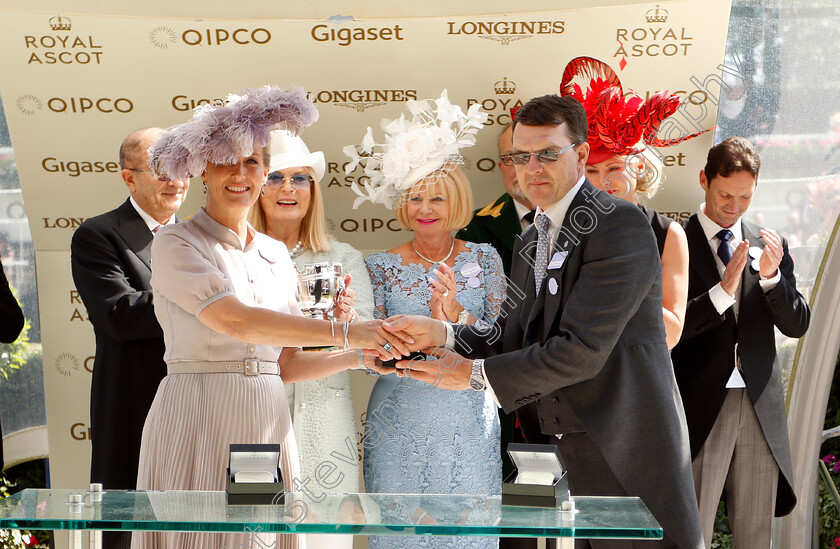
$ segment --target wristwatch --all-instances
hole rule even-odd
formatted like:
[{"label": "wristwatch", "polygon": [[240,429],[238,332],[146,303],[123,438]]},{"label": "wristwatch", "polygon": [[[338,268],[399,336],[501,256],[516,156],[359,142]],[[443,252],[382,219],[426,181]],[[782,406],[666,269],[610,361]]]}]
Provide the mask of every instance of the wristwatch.
[{"label": "wristwatch", "polygon": [[458,315],[457,322],[459,324],[465,325],[468,324],[469,320],[470,312],[465,308],[460,311]]},{"label": "wristwatch", "polygon": [[482,372],[484,361],[484,359],[476,359],[473,361],[469,384],[472,389],[478,391],[483,391],[486,387],[486,382]]}]

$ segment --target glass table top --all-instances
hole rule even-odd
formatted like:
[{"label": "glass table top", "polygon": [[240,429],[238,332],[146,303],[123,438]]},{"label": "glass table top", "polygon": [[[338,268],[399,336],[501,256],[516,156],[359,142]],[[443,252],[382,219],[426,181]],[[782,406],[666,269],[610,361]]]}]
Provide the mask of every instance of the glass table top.
[{"label": "glass table top", "polygon": [[[575,497],[576,510],[572,512],[551,508],[524,507],[501,505],[501,498],[473,495],[340,494],[287,493],[283,504],[253,505],[227,505],[226,492],[180,491],[107,491],[97,495],[78,490],[38,490],[28,489],[0,501],[0,528],[56,530],[117,530],[307,533],[326,533],[368,535],[464,535],[491,536],[662,539],[662,529],[640,499],[632,497]],[[71,494],[80,494],[82,503],[68,504]]]}]

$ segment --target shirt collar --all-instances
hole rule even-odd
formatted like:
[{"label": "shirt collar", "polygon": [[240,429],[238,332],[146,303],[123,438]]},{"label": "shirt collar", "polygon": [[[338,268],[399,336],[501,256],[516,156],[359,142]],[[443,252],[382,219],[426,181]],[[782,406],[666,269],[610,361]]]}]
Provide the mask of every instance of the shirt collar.
[{"label": "shirt collar", "polygon": [[516,210],[519,220],[522,221],[523,217],[531,211],[517,200],[511,196],[511,200],[512,200]]},{"label": "shirt collar", "polygon": [[147,226],[150,231],[154,231],[154,229],[160,225],[167,225],[175,223],[175,215],[170,216],[170,217],[165,223],[161,224],[146,212],[142,209],[132,196],[129,199],[131,204]]},{"label": "shirt collar", "polygon": [[572,201],[582,186],[585,180],[585,176],[581,176],[575,186],[568,191],[563,198],[548,207],[547,209],[543,210],[538,206],[536,209],[536,215],[543,213],[548,216],[551,222],[551,226],[556,227],[562,226],[567,211]]},{"label": "shirt collar", "polygon": [[[725,228],[715,222],[705,214],[705,202],[700,205],[698,216],[698,220],[700,223],[708,242],[710,242],[717,236],[717,233]],[[726,228],[731,231],[733,235],[732,242],[740,242],[743,240],[741,219],[740,216],[731,227]]]},{"label": "shirt collar", "polygon": [[[240,250],[244,250],[247,248],[235,232],[221,224],[211,217],[203,207],[192,218],[203,230],[218,240]],[[253,243],[257,232],[248,223],[247,230],[251,238],[251,243],[248,247]]]}]

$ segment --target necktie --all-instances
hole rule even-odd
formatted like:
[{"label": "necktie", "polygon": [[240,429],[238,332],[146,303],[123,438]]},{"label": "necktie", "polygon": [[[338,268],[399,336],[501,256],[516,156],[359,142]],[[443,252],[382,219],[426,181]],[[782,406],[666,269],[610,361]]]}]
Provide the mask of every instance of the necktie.
[{"label": "necktie", "polygon": [[522,219],[528,223],[529,225],[534,223],[535,214],[535,210],[530,211],[524,215]]},{"label": "necktie", "polygon": [[717,254],[723,262],[724,266],[728,265],[732,255],[728,242],[733,237],[733,233],[727,229],[723,229],[716,234],[716,237],[720,240],[720,244],[717,250]]},{"label": "necktie", "polygon": [[163,225],[158,224],[157,226],[152,229],[152,232],[154,236],[157,232]]},{"label": "necktie", "polygon": [[536,286],[536,294],[539,294],[542,282],[545,277],[548,262],[549,246],[550,244],[548,230],[551,222],[546,214],[541,214],[535,218],[535,223],[538,234],[537,245],[535,257],[534,273]]}]

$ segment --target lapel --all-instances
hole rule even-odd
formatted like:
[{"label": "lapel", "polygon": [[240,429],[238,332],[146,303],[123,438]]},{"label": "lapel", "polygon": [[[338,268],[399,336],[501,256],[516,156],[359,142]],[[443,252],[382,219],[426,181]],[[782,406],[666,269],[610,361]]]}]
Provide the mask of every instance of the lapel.
[{"label": "lapel", "polygon": [[487,229],[500,241],[510,248],[513,248],[515,236],[521,233],[521,225],[517,213],[516,208],[513,203],[513,198],[506,194],[503,206],[498,217],[490,219],[487,224]]},{"label": "lapel", "polygon": [[125,242],[128,248],[151,270],[151,253],[150,249],[153,236],[145,223],[128,200],[117,209],[117,222],[115,230]]},{"label": "lapel", "polygon": [[[759,283],[760,275],[758,271],[752,268],[752,263],[754,258],[750,256],[742,274],[741,287],[741,293],[739,307],[739,318],[749,318],[751,311],[762,299],[762,291]],[[758,227],[742,220],[742,228],[743,238],[747,240],[750,244],[750,248],[757,247],[763,249],[765,244],[760,235]]]},{"label": "lapel", "polygon": [[[721,277],[718,272],[715,257],[712,252],[708,241],[696,214],[691,216],[685,228],[689,250],[690,269],[695,271],[702,284],[705,292],[721,281]],[[697,297],[689,295],[689,298]]]}]

